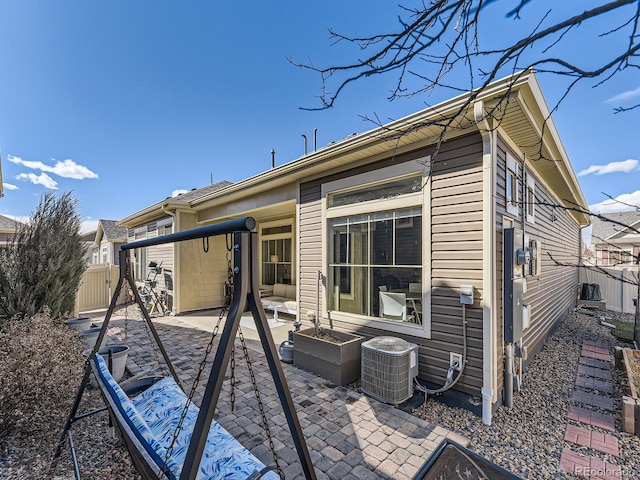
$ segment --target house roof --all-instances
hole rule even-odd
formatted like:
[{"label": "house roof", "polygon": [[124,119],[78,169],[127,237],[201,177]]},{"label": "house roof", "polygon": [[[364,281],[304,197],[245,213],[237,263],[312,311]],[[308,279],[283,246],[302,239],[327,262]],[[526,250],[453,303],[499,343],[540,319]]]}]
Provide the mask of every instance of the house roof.
[{"label": "house roof", "polygon": [[185,208],[189,208],[190,204],[202,198],[205,198],[215,191],[223,189],[228,186],[233,185],[231,181],[223,180],[200,188],[195,188],[188,192],[173,197],[169,197],[117,222],[120,225],[127,227],[133,226],[142,221],[150,220],[162,216],[167,209]]},{"label": "house roof", "polygon": [[232,182],[225,180],[219,182],[208,185],[204,187],[199,188],[195,188],[188,192],[178,195],[172,198],[178,199],[184,201],[195,201],[227,186],[232,185]]},{"label": "house roof", "polygon": [[15,231],[21,224],[22,223],[12,218],[7,217],[2,215],[0,215],[0,230],[11,231]]},{"label": "house roof", "polygon": [[621,243],[636,242],[640,241],[640,235],[636,232],[624,226],[629,226],[636,230],[640,230],[640,212],[635,211],[628,211],[603,214],[602,217],[606,217],[609,221],[596,217],[592,220],[592,244],[609,243]]},{"label": "house roof", "polygon": [[117,221],[113,220],[107,220],[101,219],[98,223],[98,228],[96,234],[95,241],[100,242],[104,240],[111,242],[117,242],[119,241],[126,242],[127,238],[127,229],[123,227],[117,226]]},{"label": "house roof", "polygon": [[558,203],[575,209],[568,211],[580,225],[589,225],[590,217],[578,210],[588,210],[587,204],[534,74],[528,71],[518,73],[492,83],[481,92],[469,92],[386,125],[332,143],[293,161],[246,179],[203,194],[195,198],[176,197],[156,204],[127,217],[118,224],[132,226],[158,216],[165,210],[184,208],[196,211],[232,202],[299,181],[335,168],[388,155],[392,152],[396,155],[435,143],[442,132],[442,119],[454,118],[453,125],[444,140],[479,130],[478,122],[484,120],[494,128],[501,128],[523,153],[528,167],[534,169],[554,194]]}]

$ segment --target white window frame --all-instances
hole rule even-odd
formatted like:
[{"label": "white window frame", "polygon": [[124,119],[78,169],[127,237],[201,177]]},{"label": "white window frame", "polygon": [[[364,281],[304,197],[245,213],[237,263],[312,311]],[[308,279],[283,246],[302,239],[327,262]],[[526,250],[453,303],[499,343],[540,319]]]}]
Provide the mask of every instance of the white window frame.
[{"label": "white window frame", "polygon": [[533,224],[535,223],[535,179],[529,170],[526,174],[526,189],[525,193],[526,199],[525,205],[526,219],[527,222]]},{"label": "white window frame", "polygon": [[506,172],[506,188],[505,192],[506,200],[506,208],[508,213],[517,217],[519,216],[520,192],[518,179],[519,175],[519,162],[507,151],[506,160],[507,165]]},{"label": "white window frame", "polygon": [[[430,165],[430,155],[419,159],[326,183],[321,185],[322,205],[322,241],[323,277],[328,278],[329,265],[328,236],[328,220],[332,218],[344,217],[384,211],[418,207],[422,208],[422,283],[423,287],[422,298],[422,325],[413,324],[356,314],[336,311],[327,308],[329,295],[325,288],[323,315],[350,324],[369,327],[400,334],[411,335],[429,339],[431,335],[431,269],[429,268],[431,255],[431,237],[430,172],[424,165]],[[390,181],[417,174],[422,173],[422,189],[417,192],[403,195],[390,199],[378,199],[354,204],[328,207],[328,195],[377,183],[382,185]]]},{"label": "white window frame", "polygon": [[[260,283],[261,287],[267,287],[271,289],[272,285],[269,286],[262,284],[262,260],[263,241],[286,239],[291,239],[291,246],[292,250],[291,255],[291,268],[290,277],[291,285],[297,285],[296,270],[296,257],[294,235],[295,227],[293,217],[279,220],[261,223],[258,226],[257,230],[259,233],[259,253],[258,257],[260,260]],[[262,232],[263,229],[276,227],[290,225],[292,231],[284,233],[263,235]]]}]

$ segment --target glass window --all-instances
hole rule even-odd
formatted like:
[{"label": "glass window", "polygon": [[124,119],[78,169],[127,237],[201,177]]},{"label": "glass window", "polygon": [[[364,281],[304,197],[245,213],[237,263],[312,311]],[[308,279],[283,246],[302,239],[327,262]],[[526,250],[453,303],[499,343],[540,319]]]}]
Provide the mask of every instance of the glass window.
[{"label": "glass window", "polygon": [[[409,321],[413,318],[415,323],[419,323],[418,312],[412,312],[411,300],[421,302],[422,256],[422,208],[416,207],[407,209],[379,212],[363,215],[329,219],[329,270],[328,289],[330,310],[382,318],[394,321]],[[390,292],[403,294],[406,302],[399,315],[383,314],[380,304],[380,292]]]},{"label": "glass window", "polygon": [[520,198],[518,186],[518,163],[514,157],[507,153],[506,187],[506,204],[507,212],[514,215],[518,215],[518,205],[520,201]]},{"label": "glass window", "polygon": [[261,235],[261,281],[262,285],[273,285],[277,283],[291,284],[294,283],[293,273],[293,227],[291,222],[284,224],[276,224],[266,225],[260,229]]},{"label": "glass window", "polygon": [[527,188],[526,193],[526,220],[531,223],[535,223],[535,181],[533,176],[527,171],[526,180],[526,184]]},{"label": "glass window", "polygon": [[404,194],[419,192],[422,187],[422,174],[414,174],[414,175],[382,184],[372,184],[352,190],[336,193],[328,194],[328,206],[333,207],[354,204],[374,200],[387,199],[391,199]]},{"label": "glass window", "polygon": [[135,259],[134,268],[135,279],[138,281],[142,281],[146,278],[147,274],[147,247],[135,249]]}]

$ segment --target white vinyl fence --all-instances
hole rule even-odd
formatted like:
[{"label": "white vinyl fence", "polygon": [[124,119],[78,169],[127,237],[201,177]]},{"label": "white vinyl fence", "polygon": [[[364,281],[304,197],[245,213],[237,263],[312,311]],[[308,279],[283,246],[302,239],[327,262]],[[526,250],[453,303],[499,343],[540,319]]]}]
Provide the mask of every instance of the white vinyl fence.
[{"label": "white vinyl fence", "polygon": [[635,313],[635,308],[632,299],[637,296],[638,292],[637,280],[638,276],[636,267],[620,269],[586,266],[580,269],[580,283],[598,284],[600,289],[602,300],[606,301],[606,308],[615,312],[631,313]]},{"label": "white vinyl fence", "polygon": [[106,309],[110,303],[113,290],[117,283],[119,276],[119,267],[111,264],[94,264],[89,265],[82,278],[76,301],[76,312],[84,312],[93,310]]}]

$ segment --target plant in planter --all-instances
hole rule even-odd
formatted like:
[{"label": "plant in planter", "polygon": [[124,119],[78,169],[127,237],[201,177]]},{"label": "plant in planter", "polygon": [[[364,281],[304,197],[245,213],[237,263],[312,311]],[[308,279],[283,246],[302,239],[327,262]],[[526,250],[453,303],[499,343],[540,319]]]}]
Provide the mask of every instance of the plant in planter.
[{"label": "plant in planter", "polygon": [[340,332],[333,330],[325,330],[321,328],[314,312],[310,311],[306,315],[314,324],[313,328],[304,329],[293,333],[293,363],[296,367],[316,374],[337,385],[346,385],[355,381],[360,377],[361,344],[364,340],[364,337],[352,334]]}]

